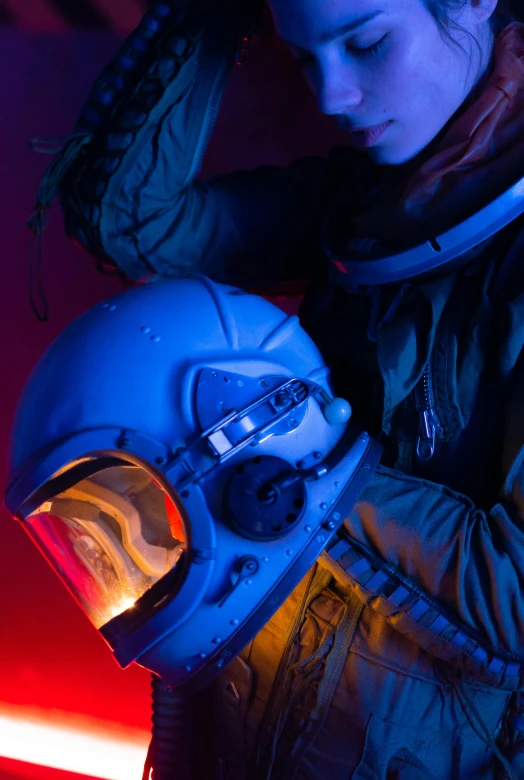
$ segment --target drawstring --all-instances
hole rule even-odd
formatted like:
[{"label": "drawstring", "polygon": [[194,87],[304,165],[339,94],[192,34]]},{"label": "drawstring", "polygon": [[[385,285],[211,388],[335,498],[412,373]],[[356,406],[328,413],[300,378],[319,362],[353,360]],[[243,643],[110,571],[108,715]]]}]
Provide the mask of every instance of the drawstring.
[{"label": "drawstring", "polygon": [[[309,720],[303,733],[297,737],[289,759],[285,767],[285,775],[288,780],[293,780],[296,776],[303,758],[306,752],[314,741],[324,724],[326,716],[340,681],[347,659],[349,646],[351,645],[356,627],[365,604],[355,599],[352,604],[349,600],[344,605],[342,618],[336,628],[326,656],[319,659],[324,666],[324,672],[318,687],[315,709],[310,713]],[[319,657],[323,653],[326,643],[324,641],[318,650]],[[327,639],[332,639],[330,634]]]},{"label": "drawstring", "polygon": [[84,133],[77,133],[62,141],[41,139],[37,138],[33,139],[29,142],[29,147],[38,153],[56,155],[48,169],[39,187],[35,208],[27,224],[34,233],[39,229],[45,228],[40,218],[41,213],[47,210],[56,194],[59,184],[77,157],[81,149],[92,140],[92,135]]},{"label": "drawstring", "polygon": [[505,756],[501,752],[470,695],[461,680],[457,679],[454,675],[450,675],[449,678],[457,695],[458,700],[467,719],[474,731],[485,744],[490,747],[492,751],[505,770],[509,780],[518,780],[509,763]]},{"label": "drawstring", "polygon": [[[335,629],[328,624],[318,648],[309,657],[289,666],[287,680],[284,684],[286,706],[280,710],[274,730],[269,752],[270,758],[266,776],[266,780],[270,780],[272,773],[280,739],[295,705],[300,696],[309,685],[310,681],[325,663],[325,651],[332,646]],[[315,633],[319,634],[318,629],[315,625]]]},{"label": "drawstring", "polygon": [[42,154],[56,155],[48,169],[39,187],[36,205],[27,225],[33,234],[30,256],[29,281],[29,296],[32,309],[39,321],[44,322],[48,320],[48,306],[43,287],[42,270],[43,249],[42,244],[42,236],[48,222],[47,211],[55,196],[61,181],[79,154],[82,148],[92,140],[92,135],[84,133],[77,133],[63,140],[34,138],[30,140],[29,146],[32,150]]},{"label": "drawstring", "polygon": [[[266,780],[270,780],[275,757],[278,739],[281,733],[282,716],[289,698],[287,694],[290,682],[289,673],[290,660],[296,653],[299,632],[310,604],[322,591],[328,584],[331,579],[330,572],[315,566],[310,571],[309,577],[301,600],[297,607],[290,624],[285,646],[274,680],[263,718],[259,728],[257,739],[253,752],[253,768],[251,774],[255,777],[263,776]],[[270,757],[268,766],[268,756]],[[278,737],[275,736],[278,731]]]},{"label": "drawstring", "polygon": [[37,153],[42,154],[56,155],[64,148],[70,137],[53,139],[51,138],[44,138],[36,137],[28,140],[28,145],[31,150]]},{"label": "drawstring", "polygon": [[322,728],[345,665],[349,648],[360,616],[364,607],[363,602],[347,600],[342,607],[342,614],[340,620],[336,626],[307,610],[314,631],[313,645],[317,648],[306,658],[289,666],[287,678],[282,685],[285,704],[280,711],[275,726],[269,752],[269,760],[265,776],[266,780],[271,780],[280,740],[295,707],[306,691],[318,682],[314,709],[306,714],[306,722],[301,725],[299,734],[295,736],[294,743],[289,756],[278,773],[288,780],[295,778],[306,752]]}]

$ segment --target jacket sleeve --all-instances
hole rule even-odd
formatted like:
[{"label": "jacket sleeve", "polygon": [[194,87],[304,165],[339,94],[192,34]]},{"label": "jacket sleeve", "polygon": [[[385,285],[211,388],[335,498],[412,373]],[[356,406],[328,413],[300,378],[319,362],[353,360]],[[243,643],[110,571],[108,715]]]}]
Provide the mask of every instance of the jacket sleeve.
[{"label": "jacket sleeve", "polygon": [[393,626],[430,652],[486,683],[510,690],[524,690],[524,375],[521,370],[508,409],[505,453],[506,475],[500,501],[488,512],[481,510],[468,498],[440,485],[380,466],[366,487],[345,525],[348,533],[347,541],[332,550],[327,565],[335,575],[342,576],[364,601],[388,619]]},{"label": "jacket sleeve", "polygon": [[[286,168],[271,167],[219,176],[204,182],[195,181],[209,139],[238,42],[225,16],[215,17],[197,31],[187,29],[187,22],[168,24],[160,37],[142,40],[142,48],[155,46],[157,53],[125,92],[112,97],[115,107],[108,120],[99,127],[61,184],[61,199],[68,235],[105,263],[118,267],[126,276],[135,279],[152,274],[179,277],[199,272],[229,283],[263,285],[287,279],[306,279],[308,262],[319,252],[323,204],[329,190],[329,161],[318,158],[303,159]],[[102,77],[95,93],[107,95],[107,85]]]}]

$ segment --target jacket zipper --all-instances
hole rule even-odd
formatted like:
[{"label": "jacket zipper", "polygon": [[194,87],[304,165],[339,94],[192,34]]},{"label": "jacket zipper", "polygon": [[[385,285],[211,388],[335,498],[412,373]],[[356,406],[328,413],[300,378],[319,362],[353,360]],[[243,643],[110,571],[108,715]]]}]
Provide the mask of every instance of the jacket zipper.
[{"label": "jacket zipper", "polygon": [[443,429],[439,418],[435,408],[435,399],[431,374],[430,363],[428,362],[421,379],[415,390],[416,407],[419,414],[419,435],[417,441],[416,452],[420,461],[429,461],[434,456],[436,440],[442,435]]}]

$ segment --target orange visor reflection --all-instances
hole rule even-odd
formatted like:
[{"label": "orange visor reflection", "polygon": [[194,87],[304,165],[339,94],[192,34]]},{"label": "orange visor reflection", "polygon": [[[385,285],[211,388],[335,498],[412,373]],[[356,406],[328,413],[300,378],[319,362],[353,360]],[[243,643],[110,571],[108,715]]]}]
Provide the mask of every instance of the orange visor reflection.
[{"label": "orange visor reflection", "polygon": [[140,466],[126,463],[100,470],[46,501],[25,519],[26,529],[97,628],[133,606],[139,598],[169,572],[180,565],[187,535],[183,518],[173,498]]}]

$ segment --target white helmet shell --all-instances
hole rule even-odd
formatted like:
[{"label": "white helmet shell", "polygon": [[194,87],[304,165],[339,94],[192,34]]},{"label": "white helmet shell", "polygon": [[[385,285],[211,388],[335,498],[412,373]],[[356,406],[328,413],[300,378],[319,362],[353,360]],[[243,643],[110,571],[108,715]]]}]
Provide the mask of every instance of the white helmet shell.
[{"label": "white helmet shell", "polygon": [[[67,522],[67,542],[89,570],[92,582],[77,593],[78,559],[66,577],[57,556],[55,568],[89,613],[89,594],[107,585],[107,569],[100,568],[100,555],[111,569],[111,582],[141,572],[142,589],[124,601],[110,620],[94,620],[123,666],[137,660],[175,685],[196,688],[205,683],[246,644],[282,602],[318,556],[353,505],[363,478],[377,457],[368,435],[349,431],[350,404],[332,396],[328,372],[315,345],[300,326],[297,316],[289,316],[258,296],[199,277],[142,285],[94,307],[71,324],[44,354],[27,383],[16,414],[11,443],[11,472],[6,502],[11,513],[21,519],[33,538],[45,533],[48,558],[56,557],[48,545],[66,544],[62,529]],[[156,543],[150,531],[139,530],[144,516],[122,491],[130,473],[147,482],[150,505],[157,490],[169,496],[184,528],[168,551]],[[42,525],[42,512],[56,523],[51,532]],[[80,517],[79,501],[89,504],[88,516]]]}]

